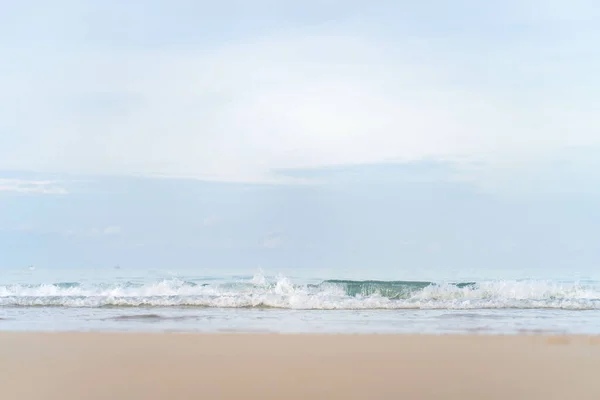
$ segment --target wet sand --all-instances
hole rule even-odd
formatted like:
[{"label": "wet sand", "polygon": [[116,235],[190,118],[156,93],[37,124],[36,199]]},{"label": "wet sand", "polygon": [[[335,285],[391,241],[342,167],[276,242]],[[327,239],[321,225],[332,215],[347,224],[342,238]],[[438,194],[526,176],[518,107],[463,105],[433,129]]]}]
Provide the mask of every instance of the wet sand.
[{"label": "wet sand", "polygon": [[199,334],[137,334],[63,333],[0,333],[0,398],[8,400],[187,399],[521,399],[600,399],[600,337],[509,336],[350,335]]}]

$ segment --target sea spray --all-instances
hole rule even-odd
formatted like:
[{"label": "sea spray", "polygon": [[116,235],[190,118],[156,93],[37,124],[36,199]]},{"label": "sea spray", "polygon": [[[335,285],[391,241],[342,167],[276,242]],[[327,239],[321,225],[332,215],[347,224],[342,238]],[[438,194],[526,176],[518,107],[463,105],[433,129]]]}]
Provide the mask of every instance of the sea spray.
[{"label": "sea spray", "polygon": [[94,284],[74,282],[67,282],[33,285],[20,284],[0,285],[0,307],[210,307],[223,308],[265,308],[331,310],[340,309],[355,310],[366,309],[500,309],[505,308],[528,309],[560,309],[587,310],[600,309],[600,288],[597,284],[565,283],[546,281],[492,281],[470,282],[371,281],[328,280],[313,284],[298,284],[286,277],[268,278],[260,274],[248,279],[206,283],[176,278],[159,280],[151,283],[127,282],[112,283],[108,282]]}]

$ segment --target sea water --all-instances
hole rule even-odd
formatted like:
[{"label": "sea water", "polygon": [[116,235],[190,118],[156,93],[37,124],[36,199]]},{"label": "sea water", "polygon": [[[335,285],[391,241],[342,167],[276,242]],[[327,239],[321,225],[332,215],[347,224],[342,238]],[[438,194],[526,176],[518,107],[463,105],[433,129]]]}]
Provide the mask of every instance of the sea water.
[{"label": "sea water", "polygon": [[382,333],[453,333],[504,334],[527,333],[566,334],[600,334],[600,281],[589,279],[541,279],[411,280],[370,280],[330,279],[307,276],[271,275],[261,272],[246,275],[200,274],[189,271],[128,270],[118,269],[66,271],[39,271],[32,268],[0,273],[0,330],[28,331],[120,331],[187,332]]}]

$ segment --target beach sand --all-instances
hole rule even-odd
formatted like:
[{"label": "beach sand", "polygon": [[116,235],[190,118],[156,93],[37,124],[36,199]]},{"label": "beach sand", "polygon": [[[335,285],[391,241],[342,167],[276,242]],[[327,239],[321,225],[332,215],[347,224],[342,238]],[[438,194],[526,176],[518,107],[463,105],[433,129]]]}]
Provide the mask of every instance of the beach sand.
[{"label": "beach sand", "polygon": [[137,334],[63,333],[0,333],[0,398],[4,400],[187,399],[504,399],[593,399],[600,400],[600,337],[512,336],[340,335],[212,334]]}]

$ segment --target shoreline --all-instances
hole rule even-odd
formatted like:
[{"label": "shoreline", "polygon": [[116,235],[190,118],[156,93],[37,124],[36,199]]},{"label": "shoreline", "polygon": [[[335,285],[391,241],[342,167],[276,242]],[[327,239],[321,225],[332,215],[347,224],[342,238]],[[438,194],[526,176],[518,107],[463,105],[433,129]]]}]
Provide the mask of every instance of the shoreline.
[{"label": "shoreline", "polygon": [[3,398],[12,400],[139,399],[324,399],[404,398],[411,399],[600,399],[600,336],[520,334],[512,335],[398,334],[176,333],[44,332],[0,332],[0,386]]}]

